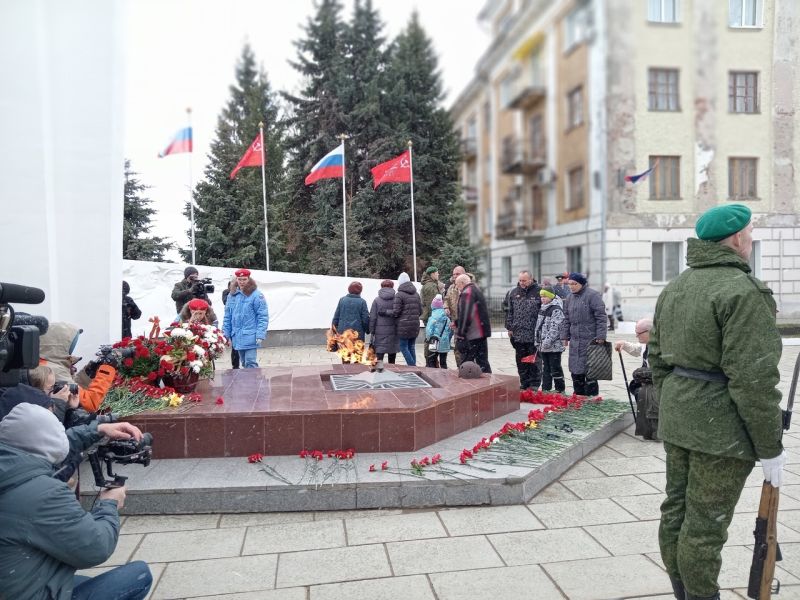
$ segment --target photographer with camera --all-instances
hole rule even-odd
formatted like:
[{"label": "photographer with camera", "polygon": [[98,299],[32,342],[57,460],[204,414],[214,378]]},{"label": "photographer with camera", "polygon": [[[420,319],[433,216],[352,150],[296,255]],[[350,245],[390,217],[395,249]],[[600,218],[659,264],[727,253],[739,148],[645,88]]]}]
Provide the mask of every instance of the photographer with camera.
[{"label": "photographer with camera", "polygon": [[131,326],[131,320],[138,320],[141,316],[141,311],[136,303],[130,296],[130,286],[126,281],[122,281],[122,338],[128,338],[132,337]]},{"label": "photographer with camera", "polygon": [[72,355],[82,330],[68,323],[57,322],[51,323],[47,334],[40,337],[40,357],[44,364],[52,369],[57,381],[71,382],[75,381],[79,384],[78,393],[81,407],[90,412],[96,412],[113,383],[120,358],[117,353],[109,352],[90,362],[76,375],[75,364],[82,359]]},{"label": "photographer with camera", "polygon": [[141,439],[143,434],[135,427],[126,423],[90,425],[72,429],[70,438],[55,416],[46,408],[25,402],[15,407],[0,423],[0,529],[3,533],[0,549],[0,597],[17,599],[36,598],[81,599],[93,597],[140,600],[147,595],[153,578],[146,563],[137,561],[110,570],[94,578],[75,576],[76,570],[94,567],[106,561],[115,550],[120,528],[119,511],[124,505],[126,494],[125,486],[101,491],[91,512],[86,512],[66,485],[53,477],[53,466],[63,461],[71,450],[83,451],[105,436],[114,440]]},{"label": "photographer with camera", "polygon": [[214,292],[214,288],[210,278],[200,279],[197,268],[190,266],[184,269],[184,279],[176,283],[171,294],[172,299],[175,301],[176,311],[179,314],[186,303],[194,298],[204,300],[210,305],[211,301],[208,295]]}]

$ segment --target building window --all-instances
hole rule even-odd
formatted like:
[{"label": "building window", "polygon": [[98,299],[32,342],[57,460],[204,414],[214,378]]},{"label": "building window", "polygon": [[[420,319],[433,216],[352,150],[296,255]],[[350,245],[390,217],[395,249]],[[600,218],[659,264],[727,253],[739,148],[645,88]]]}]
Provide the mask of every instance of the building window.
[{"label": "building window", "polygon": [[757,158],[729,158],[729,198],[737,200],[750,200],[758,198],[757,189]]},{"label": "building window", "polygon": [[508,107],[512,98],[515,79],[513,75],[509,74],[502,79],[500,85],[500,106],[504,108]]},{"label": "building window", "polygon": [[680,273],[682,246],[682,242],[652,242],[652,283],[664,283],[672,280]]},{"label": "building window", "polygon": [[542,263],[542,255],[541,251],[532,251],[530,254],[530,267],[531,273],[534,278],[537,282],[541,282],[542,278],[541,270],[542,271],[541,265]]},{"label": "building window", "polygon": [[490,153],[486,155],[485,166],[484,181],[491,186],[492,182],[493,170],[492,160],[492,156]]},{"label": "building window", "polygon": [[477,139],[477,126],[476,119],[473,115],[468,121],[466,127],[466,138],[473,141]]},{"label": "building window", "polygon": [[510,284],[512,283],[511,268],[511,257],[501,257],[501,280],[503,285]]},{"label": "building window", "polygon": [[754,72],[729,72],[729,112],[740,113],[757,113],[759,109],[758,102],[758,73]]},{"label": "building window", "polygon": [[679,22],[679,16],[680,0],[648,0],[648,21],[662,23],[675,23]]},{"label": "building window", "polygon": [[650,68],[648,74],[648,109],[652,111],[677,111],[680,109],[679,100],[679,71],[676,69],[670,69]]},{"label": "building window", "polygon": [[545,145],[543,123],[542,115],[536,115],[530,119],[529,126],[529,138],[533,157],[545,156]]},{"label": "building window", "polygon": [[478,211],[474,211],[469,214],[468,225],[469,223],[469,235],[471,243],[478,243],[480,238],[479,228]]},{"label": "building window", "polygon": [[580,125],[583,123],[583,98],[582,87],[579,86],[568,93],[567,98],[568,117],[567,128],[570,129]]},{"label": "building window", "polygon": [[483,106],[483,124],[484,130],[488,131],[491,127],[491,105],[489,101],[486,101]]},{"label": "building window", "polygon": [[582,256],[582,249],[579,245],[575,247],[566,247],[567,257],[566,263],[568,272],[572,272],[583,273]]},{"label": "building window", "polygon": [[755,277],[761,279],[761,248],[760,241],[755,241],[755,239],[752,243],[752,250],[750,258],[749,263],[751,270],[751,274]]},{"label": "building window", "polygon": [[680,156],[649,156],[649,166],[652,167],[658,162],[657,166],[650,175],[650,194],[649,198],[653,200],[676,199],[680,199]]},{"label": "building window", "polygon": [[584,205],[584,171],[583,167],[577,167],[568,172],[565,208],[567,211],[582,208]]},{"label": "building window", "polygon": [[567,15],[564,21],[564,52],[567,52],[582,41],[586,39],[588,26],[588,11],[583,7],[578,7]]},{"label": "building window", "polygon": [[752,27],[759,28],[763,26],[762,14],[763,12],[763,4],[762,0],[729,0],[729,26],[733,28],[743,28]]}]

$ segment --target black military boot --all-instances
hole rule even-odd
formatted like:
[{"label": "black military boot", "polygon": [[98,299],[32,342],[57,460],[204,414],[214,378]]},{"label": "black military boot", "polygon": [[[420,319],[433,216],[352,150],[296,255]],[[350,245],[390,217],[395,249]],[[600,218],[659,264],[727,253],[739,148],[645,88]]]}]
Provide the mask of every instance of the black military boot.
[{"label": "black military boot", "polygon": [[670,576],[670,580],[676,600],[686,600],[686,591],[684,586],[681,580],[671,577]]}]

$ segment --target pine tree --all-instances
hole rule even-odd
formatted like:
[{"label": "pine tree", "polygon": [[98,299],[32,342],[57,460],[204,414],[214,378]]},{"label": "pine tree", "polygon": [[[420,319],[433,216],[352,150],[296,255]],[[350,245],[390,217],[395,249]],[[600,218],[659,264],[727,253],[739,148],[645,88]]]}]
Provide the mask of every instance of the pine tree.
[{"label": "pine tree", "polygon": [[[229,179],[231,172],[259,132],[259,121],[264,123],[265,172],[269,233],[270,268],[275,271],[288,267],[281,224],[283,207],[280,200],[284,185],[284,145],[285,125],[280,118],[277,100],[264,71],[256,66],[255,56],[249,45],[245,45],[236,68],[234,85],[230,86],[230,98],[218,119],[215,139],[212,143],[204,180],[195,186],[196,262],[216,266],[266,268],[261,168],[242,168],[234,180]],[[191,249],[183,249],[184,259],[191,260]],[[189,215],[188,203],[183,213]]]},{"label": "pine tree", "polygon": [[123,251],[123,258],[131,260],[153,261],[164,262],[164,254],[174,246],[164,238],[150,235],[150,231],[152,227],[151,220],[156,210],[149,205],[153,202],[141,195],[148,188],[135,177],[139,174],[132,171],[130,161],[126,159],[124,165],[125,182],[124,191]]}]

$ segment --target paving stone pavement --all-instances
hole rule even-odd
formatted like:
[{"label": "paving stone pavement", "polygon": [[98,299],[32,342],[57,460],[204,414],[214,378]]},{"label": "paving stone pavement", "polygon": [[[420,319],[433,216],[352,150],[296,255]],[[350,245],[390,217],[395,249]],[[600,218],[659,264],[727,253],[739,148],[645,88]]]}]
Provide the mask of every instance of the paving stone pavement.
[{"label": "paving stone pavement", "polygon": [[[630,427],[580,462],[524,506],[446,508],[425,510],[379,510],[219,515],[141,516],[124,518],[118,550],[106,565],[84,572],[90,575],[133,559],[149,560],[154,574],[153,599],[199,598],[225,600],[476,600],[496,596],[543,599],[598,600],[617,598],[669,600],[671,589],[659,557],[656,533],[664,480],[664,446],[635,438]],[[785,558],[775,572],[782,584],[779,599],[800,599],[800,425],[785,435],[785,444],[793,454],[781,503],[779,534]],[[752,544],[752,526],[761,482],[760,469],[751,476],[737,509],[724,553],[721,580],[723,600],[745,599]],[[259,354],[261,366],[336,362],[321,348],[262,349]],[[515,373],[514,356],[506,339],[491,339],[490,361],[497,372]],[[800,346],[785,347],[781,367],[784,393]],[[616,356],[614,382],[601,382],[601,394],[626,397]],[[638,359],[627,357],[626,368],[629,374],[638,364]]]}]

